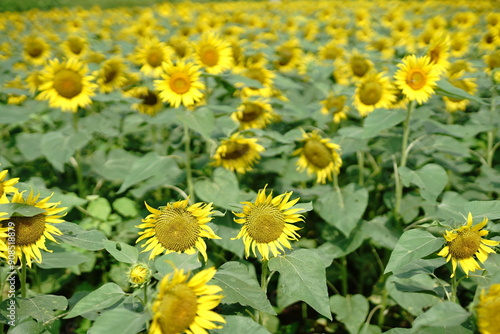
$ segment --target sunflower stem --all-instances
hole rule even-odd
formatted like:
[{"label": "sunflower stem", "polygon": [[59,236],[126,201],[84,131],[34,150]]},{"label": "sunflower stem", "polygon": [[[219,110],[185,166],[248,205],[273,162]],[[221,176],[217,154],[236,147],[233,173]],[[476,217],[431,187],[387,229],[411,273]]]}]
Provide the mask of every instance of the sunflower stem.
[{"label": "sunflower stem", "polygon": [[186,162],[185,160],[186,175],[186,179],[188,188],[189,200],[190,204],[191,204],[195,203],[194,184],[193,184],[191,164],[191,153],[190,144],[191,146],[190,133],[189,129],[186,124],[184,127],[185,150]]},{"label": "sunflower stem", "polygon": [[333,178],[334,188],[337,193],[339,197],[339,204],[342,209],[344,206],[344,202],[341,190],[338,184],[338,176],[335,172],[333,175]]},{"label": "sunflower stem", "polygon": [[358,181],[359,185],[362,186],[364,185],[364,152],[362,151],[358,151],[356,152],[358,163],[358,172],[359,170]]},{"label": "sunflower stem", "polygon": [[347,296],[348,294],[348,279],[347,275],[348,275],[347,265],[347,261],[346,256],[344,256],[341,258],[342,266],[341,264],[342,272],[342,291],[344,296]]},{"label": "sunflower stem", "polygon": [[143,290],[144,288],[144,307],[147,308],[148,299],[147,288],[147,284],[145,284]]},{"label": "sunflower stem", "polygon": [[415,107],[415,101],[410,101],[408,106],[406,118],[403,124],[403,134],[401,148],[401,158],[399,166],[395,166],[395,195],[394,216],[396,221],[399,221],[400,217],[400,209],[403,192],[403,188],[402,181],[399,176],[398,169],[406,166],[408,154],[408,150],[407,149],[410,130],[410,122],[411,116]]},{"label": "sunflower stem", "polygon": [[[492,167],[492,165],[494,153],[498,145],[494,145],[495,133],[497,132],[497,128],[492,128],[494,129],[489,130],[487,134],[487,141],[486,162],[488,167]],[[490,109],[490,124],[495,124],[495,116],[496,98],[497,94],[496,93],[496,89],[493,85],[492,92],[491,102]]]},{"label": "sunflower stem", "polygon": [[451,288],[452,288],[450,300],[452,302],[457,302],[457,298],[456,294],[457,290],[457,282],[456,275],[453,275],[451,282]]},{"label": "sunflower stem", "polygon": [[22,298],[26,298],[26,274],[27,270],[26,259],[24,252],[21,257],[21,271],[20,276],[21,292],[21,296]]},{"label": "sunflower stem", "polygon": [[[267,297],[268,278],[269,272],[268,261],[266,260],[262,260],[261,267],[261,287]],[[259,323],[264,326],[264,312],[260,311],[259,312]]]}]

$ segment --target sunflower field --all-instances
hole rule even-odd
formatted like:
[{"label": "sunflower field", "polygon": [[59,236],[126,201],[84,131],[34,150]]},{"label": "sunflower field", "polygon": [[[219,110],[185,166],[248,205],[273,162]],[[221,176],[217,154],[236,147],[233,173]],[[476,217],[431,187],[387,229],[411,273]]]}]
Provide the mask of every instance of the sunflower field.
[{"label": "sunflower field", "polygon": [[10,334],[66,333],[116,334],[237,333],[444,334],[500,334],[500,134],[500,9],[496,1],[280,1],[182,2],[108,8],[96,6],[2,11],[0,19],[0,330]]}]

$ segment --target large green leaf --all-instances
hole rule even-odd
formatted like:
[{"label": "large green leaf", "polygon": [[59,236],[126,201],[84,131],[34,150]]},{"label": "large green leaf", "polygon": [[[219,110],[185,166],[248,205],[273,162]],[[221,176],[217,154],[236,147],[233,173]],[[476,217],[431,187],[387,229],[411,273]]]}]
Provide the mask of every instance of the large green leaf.
[{"label": "large green leaf", "polygon": [[131,264],[136,263],[139,255],[139,251],[137,248],[122,242],[111,241],[109,240],[104,240],[103,243],[105,248],[117,261]]},{"label": "large green leaf", "polygon": [[487,106],[487,103],[479,98],[475,96],[470,94],[463,90],[453,85],[448,81],[444,79],[437,82],[438,87],[435,88],[435,92],[439,95],[457,99],[466,99],[474,101]]},{"label": "large green leaf", "polygon": [[8,203],[6,204],[0,204],[0,212],[8,213],[7,214],[8,217],[12,216],[31,217],[46,212],[46,210],[31,205],[19,203]]},{"label": "large green leaf", "polygon": [[300,300],[305,302],[318,312],[329,319],[332,319],[329,303],[324,262],[321,258],[315,251],[304,249],[299,249],[287,255],[274,257],[269,260],[269,270],[280,272],[280,283],[278,287],[278,295],[282,294],[286,296],[288,300],[294,299],[295,301]]},{"label": "large green leaf", "polygon": [[146,323],[149,319],[149,315],[146,313],[139,313],[133,312],[124,308],[117,308],[102,313],[95,321],[87,333],[90,334],[107,334],[111,333],[130,334],[135,334],[140,332],[146,327]]},{"label": "large green leaf", "polygon": [[448,176],[445,169],[439,165],[431,163],[424,166],[420,170],[413,171],[406,167],[400,167],[398,170],[404,185],[407,187],[412,183],[419,187],[422,198],[431,203],[435,203],[437,198],[444,189],[448,181]]},{"label": "large green leaf", "polygon": [[250,306],[257,310],[272,314],[276,314],[269,301],[266,295],[260,286],[255,276],[250,271],[248,267],[241,263],[232,261],[223,264],[217,271],[213,279],[213,281],[223,289],[224,298],[222,302],[227,304],[236,303],[246,306]]},{"label": "large green leaf", "polygon": [[60,268],[65,268],[82,264],[83,263],[89,261],[89,258],[83,254],[76,251],[69,251],[60,251],[48,252],[42,251],[42,262],[36,264],[41,268],[47,269]]},{"label": "large green leaf", "polygon": [[475,219],[486,217],[491,220],[500,219],[500,200],[496,200],[492,201],[473,201],[466,204],[464,208],[464,214],[467,215],[470,211]]},{"label": "large green leaf", "polygon": [[44,134],[38,133],[21,133],[16,136],[16,142],[17,146],[26,160],[30,161],[42,156],[41,147],[40,149],[41,140]]},{"label": "large green leaf", "polygon": [[432,274],[436,268],[443,266],[446,262],[446,259],[443,257],[437,257],[439,258],[427,259],[418,259],[413,261],[398,269],[393,272],[396,277],[403,278],[409,278],[422,273],[428,274]]},{"label": "large green leaf", "polygon": [[191,271],[200,267],[201,267],[201,263],[198,258],[198,253],[191,254],[181,253],[176,253],[174,252],[160,256],[155,259],[154,265],[159,274],[157,278],[160,279],[164,276],[174,271],[174,269],[182,269],[185,271]]},{"label": "large green leaf", "polygon": [[57,236],[55,236],[56,240],[61,241],[67,244],[84,249],[93,251],[100,250],[104,248],[104,241],[108,239],[106,237],[102,232],[95,230],[88,231],[76,224],[66,222],[64,223],[57,224],[58,229],[64,234]]},{"label": "large green leaf", "polygon": [[170,157],[163,157],[154,152],[150,152],[145,155],[134,162],[131,168],[125,178],[118,192],[121,193],[130,187],[153,176],[155,176],[159,174],[167,176],[169,180],[171,179],[175,179],[180,172],[181,172],[174,159]]},{"label": "large green leaf", "polygon": [[340,192],[333,190],[323,194],[314,204],[315,210],[325,221],[339,229],[347,238],[356,226],[359,220],[363,215],[368,203],[368,192],[366,188],[362,188],[352,183],[345,187],[341,188]]},{"label": "large green leaf", "polygon": [[406,110],[400,109],[394,109],[390,110],[384,109],[376,109],[366,117],[364,121],[363,130],[363,138],[371,138],[376,136],[382,131],[386,129],[391,128],[402,122],[406,117]]},{"label": "large green leaf", "polygon": [[354,295],[347,295],[346,297],[339,295],[332,296],[330,299],[330,306],[333,313],[336,314],[336,318],[345,325],[349,332],[353,334],[358,334],[360,328],[364,322],[368,314],[369,308],[369,302],[363,295],[358,294]]},{"label": "large green leaf", "polygon": [[215,329],[210,331],[211,333],[224,334],[245,334],[249,333],[254,334],[271,334],[267,329],[256,322],[249,317],[242,316],[238,315],[229,315],[224,317],[226,322],[221,329]]},{"label": "large green leaf", "polygon": [[88,312],[95,311],[103,310],[111,306],[116,303],[123,298],[125,294],[121,288],[117,284],[113,283],[106,283],[96,290],[91,292],[87,295],[78,301],[65,318],[66,319],[72,318],[83,314]]},{"label": "large green leaf", "polygon": [[211,135],[215,124],[215,120],[213,111],[207,108],[200,108],[194,113],[188,110],[181,110],[175,111],[175,116],[182,124],[199,133],[207,140],[212,140]]},{"label": "large green leaf", "polygon": [[33,318],[40,323],[44,323],[56,317],[56,311],[66,310],[68,303],[66,298],[62,296],[50,295],[38,295],[28,298],[22,298],[18,299],[18,312],[17,316],[20,318],[25,316],[29,316]]},{"label": "large green leaf", "polygon": [[453,302],[445,301],[431,307],[431,308],[424,313],[419,316],[414,320],[413,327],[416,329],[424,327],[447,327],[458,326],[467,320],[470,314],[458,304]]},{"label": "large green leaf", "polygon": [[388,273],[404,266],[412,261],[422,258],[438,250],[443,244],[443,239],[435,237],[430,233],[423,230],[414,229],[406,231],[402,234],[394,250],[391,254],[389,261],[385,269],[384,273]]},{"label": "large green leaf", "polygon": [[44,134],[41,140],[41,152],[54,167],[61,172],[64,170],[64,164],[69,161],[76,151],[84,147],[92,137],[89,134],[81,132],[75,132],[69,135],[65,135],[60,132],[49,132]]}]

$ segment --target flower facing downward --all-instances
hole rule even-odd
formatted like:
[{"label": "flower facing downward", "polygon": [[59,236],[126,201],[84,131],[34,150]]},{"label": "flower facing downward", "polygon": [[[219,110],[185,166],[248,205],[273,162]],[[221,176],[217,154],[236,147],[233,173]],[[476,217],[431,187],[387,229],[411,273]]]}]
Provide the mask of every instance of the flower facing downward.
[{"label": "flower facing downward", "polygon": [[223,296],[219,294],[222,290],[218,285],[206,285],[212,279],[216,272],[214,267],[200,271],[191,278],[181,270],[176,269],[173,273],[166,275],[159,284],[159,292],[152,306],[153,316],[152,322],[149,330],[149,334],[175,334],[179,333],[200,334],[204,334],[209,330],[222,327],[213,322],[225,323],[224,318],[212,310],[219,304]]},{"label": "flower facing downward", "polygon": [[297,213],[303,210],[294,206],[300,198],[289,201],[293,192],[284,193],[273,198],[272,192],[266,196],[266,188],[259,191],[254,202],[241,202],[244,204],[242,213],[237,213],[233,212],[237,218],[234,219],[235,222],[243,225],[239,233],[234,239],[238,239],[242,238],[245,246],[245,256],[248,257],[252,248],[253,255],[257,257],[256,250],[257,248],[264,261],[269,259],[269,251],[274,256],[279,256],[283,250],[283,246],[289,249],[292,248],[288,240],[297,240],[300,236],[296,231],[301,229],[293,224],[303,220],[303,216]]},{"label": "flower facing downward", "polygon": [[469,212],[466,225],[450,231],[445,232],[444,237],[446,241],[446,245],[437,255],[445,257],[447,261],[452,261],[453,271],[451,277],[455,275],[457,264],[459,264],[467,276],[471,272],[482,269],[477,262],[476,259],[483,263],[487,258],[489,253],[496,252],[491,247],[497,246],[500,242],[491,240],[483,239],[489,232],[483,229],[489,220],[485,217],[482,222],[472,227],[472,214]]},{"label": "flower facing downward", "polygon": [[477,322],[480,334],[491,334],[500,333],[500,323],[499,319],[500,311],[500,284],[493,284],[490,288],[488,293],[481,293],[478,305],[477,306]]},{"label": "flower facing downward", "polygon": [[139,233],[140,237],[137,239],[136,243],[144,239],[149,239],[141,246],[146,248],[143,252],[151,251],[149,260],[164,252],[167,254],[172,252],[194,254],[197,249],[207,261],[206,244],[202,238],[220,239],[208,225],[205,225],[212,220],[213,208],[211,203],[207,204],[201,202],[188,206],[188,199],[172,203],[168,203],[165,207],[158,209],[151,208],[146,202],[145,204],[151,214],[141,221],[144,223],[135,227],[145,230]]},{"label": "flower facing downward", "polygon": [[260,158],[260,152],[265,151],[264,147],[258,144],[256,138],[244,138],[238,133],[234,133],[229,139],[223,140],[215,152],[213,165],[217,166],[221,166],[231,171],[236,171],[237,173],[244,174],[248,171],[252,170],[253,166]]},{"label": "flower facing downward", "polygon": [[434,92],[434,88],[437,86],[437,82],[439,79],[439,69],[431,62],[431,58],[428,56],[419,57],[419,58],[412,54],[404,58],[401,64],[398,65],[399,69],[394,75],[395,83],[407,98],[412,101],[415,100],[420,104],[425,103]]},{"label": "flower facing downward", "polygon": [[339,152],[340,150],[340,146],[329,141],[329,139],[322,138],[317,132],[316,130],[311,133],[304,133],[303,138],[304,146],[294,151],[293,155],[300,155],[299,159],[297,163],[299,171],[307,170],[308,174],[317,174],[317,183],[325,183],[327,179],[331,180],[333,174],[339,174],[340,169],[342,162]]}]

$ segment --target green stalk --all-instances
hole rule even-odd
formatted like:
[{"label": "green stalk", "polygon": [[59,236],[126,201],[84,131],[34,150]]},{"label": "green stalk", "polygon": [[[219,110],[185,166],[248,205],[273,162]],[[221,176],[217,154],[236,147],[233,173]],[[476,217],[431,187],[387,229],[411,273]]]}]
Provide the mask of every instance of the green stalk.
[{"label": "green stalk", "polygon": [[400,208],[403,192],[403,186],[401,180],[397,171],[398,168],[406,166],[408,154],[408,149],[407,151],[410,129],[410,122],[411,116],[415,107],[415,101],[410,101],[408,106],[406,118],[403,124],[403,133],[401,153],[401,158],[399,166],[396,166],[395,171],[395,195],[394,216],[397,222],[400,218]]},{"label": "green stalk", "polygon": [[451,297],[450,301],[456,303],[457,301],[457,294],[456,296],[457,291],[458,281],[457,283],[456,275],[453,275],[451,282],[451,286],[452,290],[451,293]]},{"label": "green stalk", "polygon": [[147,308],[148,298],[147,289],[148,285],[146,284],[145,283],[143,290],[144,288],[144,307]]},{"label": "green stalk", "polygon": [[[495,134],[497,130],[497,128],[496,128],[489,130],[487,134],[487,142],[486,161],[488,166],[492,168],[492,165],[494,153],[498,145],[494,145]],[[495,99],[497,94],[496,95],[496,90],[494,86],[492,89],[492,93],[490,109],[490,124],[494,124],[495,112],[496,103]]]},{"label": "green stalk", "polygon": [[27,283],[26,278],[27,275],[26,274],[27,268],[25,254],[23,253],[21,257],[21,271],[20,276],[21,292],[21,296],[22,298],[26,298],[26,294],[27,286],[26,288]]},{"label": "green stalk", "polygon": [[339,197],[339,204],[342,209],[344,206],[343,196],[342,195],[341,190],[338,184],[338,175],[335,173],[334,172],[333,178],[334,188],[337,193]]},{"label": "green stalk", "polygon": [[341,267],[342,273],[342,291],[344,296],[347,296],[348,294],[348,278],[347,261],[346,256],[343,256],[341,259],[342,263]]},{"label": "green stalk", "polygon": [[356,152],[358,163],[358,172],[359,170],[358,181],[359,185],[362,186],[364,185],[364,153],[363,151],[359,151],[357,152]]},{"label": "green stalk", "polygon": [[188,188],[188,192],[190,200],[190,203],[195,203],[195,201],[194,186],[192,177],[191,160],[190,137],[190,133],[189,129],[185,124],[184,128],[185,150],[186,162],[185,160],[186,176],[187,184]]},{"label": "green stalk", "polygon": [[[262,260],[261,267],[261,288],[264,292],[267,297],[268,278],[269,274],[268,260]],[[264,316],[263,318],[264,313],[261,311],[259,311],[259,323],[264,326]]]}]

